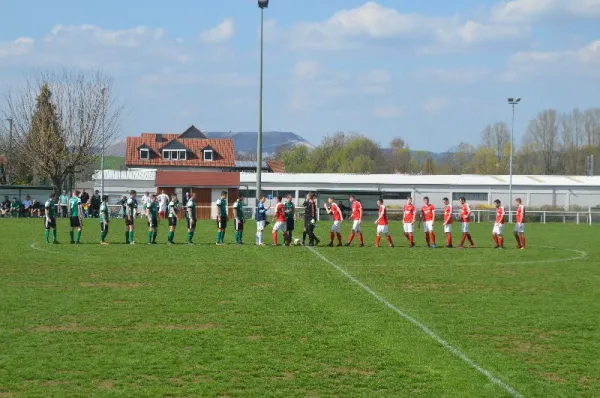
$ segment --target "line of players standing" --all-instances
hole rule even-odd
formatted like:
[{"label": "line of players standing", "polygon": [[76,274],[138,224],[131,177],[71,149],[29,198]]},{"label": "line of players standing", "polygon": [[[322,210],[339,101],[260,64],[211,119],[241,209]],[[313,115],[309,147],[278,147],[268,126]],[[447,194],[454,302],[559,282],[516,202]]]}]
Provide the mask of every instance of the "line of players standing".
[{"label": "line of players standing", "polygon": [[[281,196],[275,198],[276,202],[272,235],[273,245],[277,245],[279,231],[283,234],[285,246],[294,243],[305,245],[308,236],[310,246],[318,245],[320,241],[315,234],[317,207],[315,196],[309,192],[304,203],[304,227],[302,240],[293,240],[295,209],[292,196],[287,194],[285,202]],[[168,218],[169,222],[168,244],[173,244],[180,205],[176,195],[172,196],[166,207],[164,205],[169,198],[164,192],[160,195],[151,194],[149,199],[144,199],[143,212],[148,221],[148,244],[156,244],[159,218]],[[425,196],[420,213],[416,214],[416,209],[412,202],[412,198],[408,198],[403,210],[403,223],[404,233],[410,248],[414,247],[414,224],[417,219],[422,222],[427,247],[436,248],[435,223],[435,207],[429,202],[429,198]],[[73,244],[80,244],[83,223],[82,218],[83,213],[79,190],[74,192],[68,203],[71,228],[69,241]],[[136,190],[131,190],[129,199],[122,201],[122,214],[125,220],[125,244],[135,244],[134,235],[134,227],[138,206]],[[333,221],[330,231],[330,241],[328,246],[333,247],[337,237],[337,246],[342,246],[341,225],[344,217],[340,207],[331,196],[324,204],[325,211],[332,216]],[[363,211],[362,204],[351,194],[349,200],[351,204],[353,225],[350,236],[345,246],[350,246],[357,235],[359,239],[359,246],[365,246],[362,231]],[[53,237],[52,243],[57,243],[56,222],[57,204],[55,194],[51,193],[50,197],[45,204],[45,241],[50,244],[50,230]],[[374,223],[377,227],[376,247],[380,246],[383,235],[391,248],[395,245],[389,232],[388,214],[382,198],[377,201],[379,209],[377,218]],[[216,203],[217,217],[217,230],[216,245],[223,245],[228,218],[227,207],[227,192],[223,191]],[[462,230],[462,236],[459,248],[463,248],[467,239],[471,248],[476,247],[468,228],[472,209],[462,196],[459,200],[461,206],[460,215]],[[496,248],[504,248],[504,235],[505,211],[499,200],[494,200],[497,211],[492,234]],[[525,211],[521,199],[515,199],[516,211],[516,221],[514,233],[518,248],[525,249]],[[195,196],[193,192],[185,204],[185,216],[188,230],[187,237],[188,244],[192,244],[196,226],[196,207]],[[267,213],[271,206],[265,207],[265,196],[259,202],[256,215],[257,223],[256,244],[264,247],[263,232],[267,225]],[[235,238],[237,244],[243,244],[243,228],[245,221],[243,206],[243,196],[240,195],[234,203],[235,221]],[[453,247],[452,239],[453,209],[448,198],[443,198],[444,208],[443,223],[447,249]],[[104,194],[100,208],[100,244],[107,245],[106,238],[109,228],[110,217],[108,203],[108,196]]]}]

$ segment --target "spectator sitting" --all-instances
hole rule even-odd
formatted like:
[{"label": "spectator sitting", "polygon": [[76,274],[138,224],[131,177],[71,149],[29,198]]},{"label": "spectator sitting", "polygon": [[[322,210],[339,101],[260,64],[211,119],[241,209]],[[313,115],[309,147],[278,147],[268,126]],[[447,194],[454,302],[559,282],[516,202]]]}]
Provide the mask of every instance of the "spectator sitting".
[{"label": "spectator sitting", "polygon": [[32,215],[31,214],[31,211],[32,203],[31,199],[29,195],[27,195],[25,199],[22,203],[22,209],[21,209],[23,217]]},{"label": "spectator sitting", "polygon": [[30,216],[33,217],[37,217],[37,218],[41,217],[41,207],[40,203],[36,200],[33,200],[30,211]]},{"label": "spectator sitting", "polygon": [[1,210],[1,216],[4,217],[8,216],[10,213],[10,201],[8,196],[5,196],[0,208]]},{"label": "spectator sitting", "polygon": [[19,217],[19,216],[21,212],[21,206],[16,197],[14,197],[12,203],[11,201],[10,210],[11,217]]}]

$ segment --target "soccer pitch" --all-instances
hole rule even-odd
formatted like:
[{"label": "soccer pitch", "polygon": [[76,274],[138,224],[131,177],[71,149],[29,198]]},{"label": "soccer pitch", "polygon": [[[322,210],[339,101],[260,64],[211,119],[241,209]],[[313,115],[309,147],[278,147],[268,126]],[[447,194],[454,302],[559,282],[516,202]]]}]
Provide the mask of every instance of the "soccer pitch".
[{"label": "soccer pitch", "polygon": [[[492,249],[491,224],[472,224],[477,249],[425,249],[421,231],[416,232],[416,248],[408,249],[398,221],[389,226],[397,248],[255,247],[253,222],[246,225],[245,246],[215,246],[215,222],[199,222],[193,245],[166,245],[167,222],[160,222],[158,245],[146,245],[147,232],[140,221],[136,226],[136,246],[124,246],[124,220],[111,220],[108,246],[99,246],[99,221],[85,220],[82,245],[68,245],[67,221],[58,220],[60,246],[43,244],[43,221],[2,219],[0,249],[0,396],[239,396],[250,397],[365,396],[600,396],[600,227],[583,225],[533,224],[527,225],[528,250],[518,251],[508,225],[504,251]],[[329,239],[328,222],[321,222],[316,231],[324,244]],[[375,225],[364,224],[366,244],[374,244]],[[176,242],[186,242],[184,223],[178,227]],[[233,242],[233,230],[227,230],[226,243]],[[344,239],[348,236],[350,223],[343,223]],[[444,241],[438,224],[438,241]]]}]

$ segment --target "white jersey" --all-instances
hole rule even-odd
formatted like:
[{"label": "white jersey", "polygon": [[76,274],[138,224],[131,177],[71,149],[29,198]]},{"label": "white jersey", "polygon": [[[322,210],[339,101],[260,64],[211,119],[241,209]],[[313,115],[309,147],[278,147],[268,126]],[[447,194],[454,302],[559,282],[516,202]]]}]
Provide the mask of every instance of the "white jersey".
[{"label": "white jersey", "polygon": [[166,208],[167,208],[169,201],[169,196],[165,194],[161,194],[156,198],[158,199],[160,208],[162,209],[164,208],[166,212]]}]

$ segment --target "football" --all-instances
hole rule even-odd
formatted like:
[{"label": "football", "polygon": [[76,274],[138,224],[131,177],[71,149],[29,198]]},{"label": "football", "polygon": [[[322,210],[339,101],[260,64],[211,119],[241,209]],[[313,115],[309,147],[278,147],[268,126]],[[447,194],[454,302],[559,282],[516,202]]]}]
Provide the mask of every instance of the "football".
[{"label": "football", "polygon": [[297,238],[295,238],[294,241],[294,245],[297,246],[301,245],[301,239]]}]

